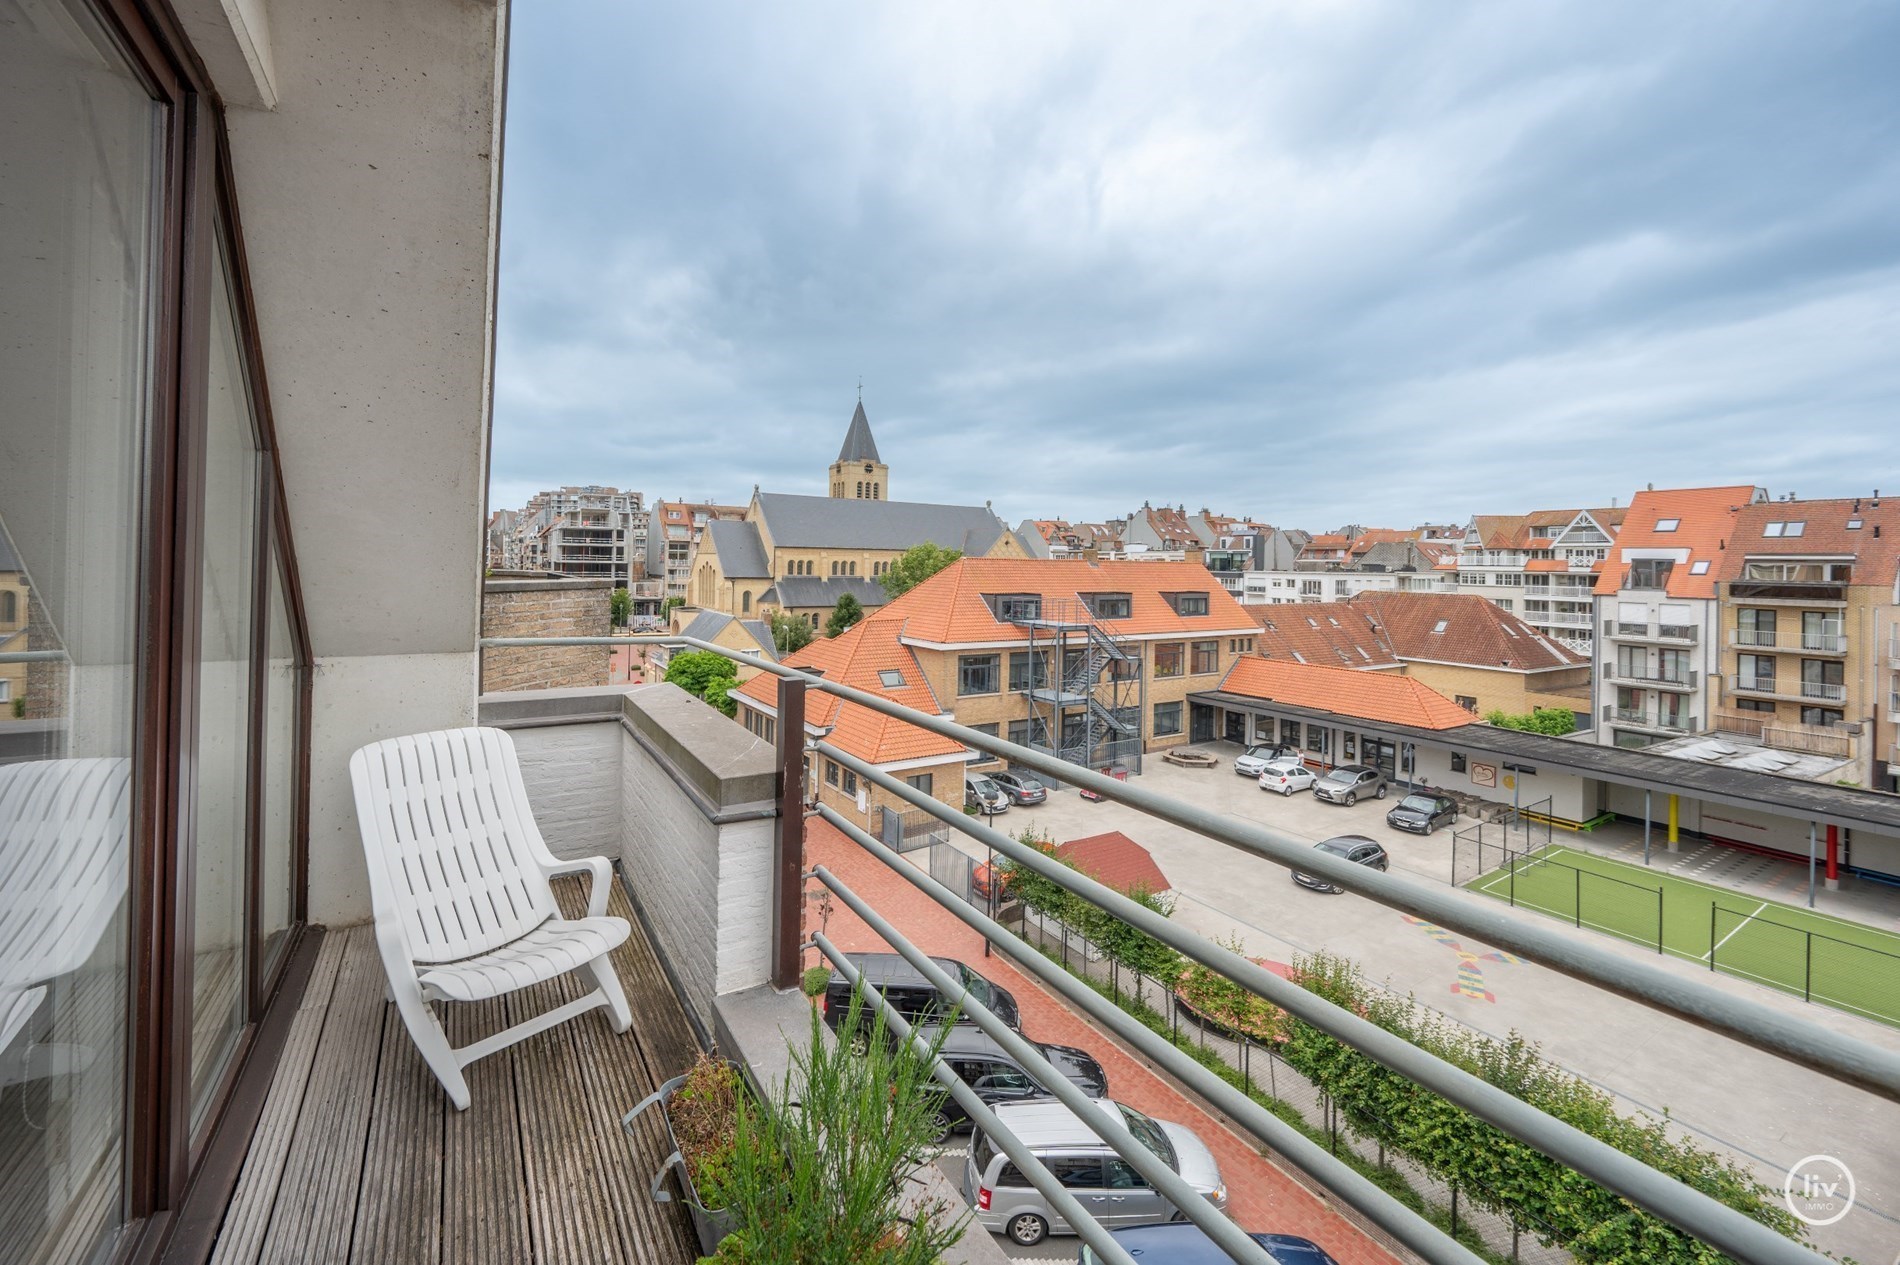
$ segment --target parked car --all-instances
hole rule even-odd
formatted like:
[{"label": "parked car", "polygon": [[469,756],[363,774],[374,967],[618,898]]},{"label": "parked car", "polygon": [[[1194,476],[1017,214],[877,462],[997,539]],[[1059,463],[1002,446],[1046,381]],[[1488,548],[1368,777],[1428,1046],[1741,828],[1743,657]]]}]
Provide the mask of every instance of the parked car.
[{"label": "parked car", "polygon": [[1259,776],[1258,783],[1262,790],[1276,791],[1286,796],[1313,787],[1317,780],[1316,775],[1298,757],[1282,757],[1266,764]]},{"label": "parked car", "polygon": [[1449,796],[1439,792],[1417,791],[1406,795],[1387,815],[1387,824],[1396,829],[1430,836],[1440,825],[1453,824],[1458,820],[1459,811],[1457,802]]},{"label": "parked car", "polygon": [[1354,764],[1338,766],[1316,782],[1314,789],[1315,796],[1320,799],[1349,806],[1366,796],[1382,799],[1387,795],[1388,785],[1383,774],[1376,767]]},{"label": "parked car", "polygon": [[[905,959],[896,953],[865,953],[848,955],[854,967],[909,1023],[928,1023],[941,1017],[950,1008],[933,985]],[[958,960],[933,957],[930,961],[964,986],[973,997],[1014,1029],[1019,1024],[1019,1010],[1013,995]],[[836,1033],[849,1011],[852,987],[842,974],[833,970],[823,1001],[823,1019]],[[871,1015],[867,1010],[862,1038],[868,1034]]]},{"label": "parked car", "polygon": [[1250,746],[1234,760],[1234,770],[1239,776],[1258,777],[1269,762],[1289,757],[1298,758],[1298,751],[1290,746],[1276,744],[1256,745]]},{"label": "parked car", "polygon": [[1048,797],[1048,788],[1033,775],[1008,771],[989,774],[989,780],[999,787],[1012,803],[1020,806],[1043,803]]},{"label": "parked car", "polygon": [[[957,1024],[945,1035],[940,1056],[988,1105],[1049,1098],[1050,1092],[1038,1077],[986,1033],[971,1025]],[[1091,1097],[1100,1098],[1108,1093],[1106,1074],[1092,1054],[1077,1048],[1031,1041],[1031,1045],[1075,1086]],[[945,1135],[970,1124],[969,1116],[952,1097],[946,1099],[939,1118]],[[935,1030],[927,1026],[920,1031],[925,1040],[935,1039]]]},{"label": "parked car", "polygon": [[[1380,871],[1389,869],[1389,856],[1381,844],[1364,836],[1356,835],[1343,835],[1315,844],[1316,849]],[[1294,871],[1291,876],[1296,883],[1316,891],[1336,893],[1344,890],[1325,881],[1299,871]]]},{"label": "parked car", "polygon": [[[998,1106],[1000,1120],[1100,1222],[1112,1229],[1167,1222],[1180,1215],[1173,1203],[1157,1191],[1102,1140],[1088,1122],[1059,1102],[1041,1101]],[[972,1142],[962,1178],[963,1192],[980,1224],[1024,1247],[1038,1244],[1049,1234],[1075,1233],[985,1133],[978,1131]],[[1141,1142],[1214,1205],[1224,1211],[1228,1195],[1215,1158],[1204,1143],[1183,1124],[1155,1120],[1130,1106],[1104,1098],[1094,1104],[1107,1118],[1121,1122]]]},{"label": "parked car", "polygon": [[1002,813],[1010,807],[1010,798],[990,776],[965,776],[966,789],[965,806],[986,813]]},{"label": "parked car", "polygon": [[[1185,1221],[1110,1231],[1117,1244],[1141,1261],[1151,1261],[1158,1265],[1227,1265],[1231,1258],[1198,1226]],[[1334,1258],[1310,1240],[1298,1236],[1253,1232],[1248,1236],[1265,1249],[1281,1265],[1338,1265]],[[1102,1259],[1085,1244],[1078,1254],[1078,1265],[1094,1265]]]}]

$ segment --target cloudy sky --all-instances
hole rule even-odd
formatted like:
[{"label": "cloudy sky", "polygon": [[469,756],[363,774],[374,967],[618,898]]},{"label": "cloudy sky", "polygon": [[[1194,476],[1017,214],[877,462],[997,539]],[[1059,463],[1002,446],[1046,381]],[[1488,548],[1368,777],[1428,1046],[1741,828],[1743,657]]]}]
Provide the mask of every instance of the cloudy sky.
[{"label": "cloudy sky", "polygon": [[1626,499],[1640,486],[1758,481],[1777,494],[1852,494],[1900,478],[1900,7],[1888,3],[1475,5],[1296,0],[1287,3],[779,4],[717,0],[542,0],[513,9],[492,505],[517,506],[538,487],[601,481],[660,496],[744,502],[752,488],[821,494],[859,384],[898,499],[993,504],[1006,517],[1103,518],[1152,499],[1320,529],[1351,521],[1399,524]]}]

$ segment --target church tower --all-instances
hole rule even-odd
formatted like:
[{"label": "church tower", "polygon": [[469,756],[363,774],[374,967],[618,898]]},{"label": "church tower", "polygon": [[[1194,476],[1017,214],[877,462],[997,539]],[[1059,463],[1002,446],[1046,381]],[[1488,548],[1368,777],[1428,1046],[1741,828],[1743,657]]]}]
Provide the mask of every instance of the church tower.
[{"label": "church tower", "polygon": [[860,398],[837,458],[828,470],[828,496],[840,499],[889,500],[888,467],[882,463]]}]

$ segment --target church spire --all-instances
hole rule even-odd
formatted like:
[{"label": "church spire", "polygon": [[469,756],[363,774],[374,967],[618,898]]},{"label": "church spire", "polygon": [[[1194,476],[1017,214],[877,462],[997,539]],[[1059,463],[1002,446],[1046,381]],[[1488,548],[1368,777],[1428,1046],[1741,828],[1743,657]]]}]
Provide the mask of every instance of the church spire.
[{"label": "church spire", "polygon": [[852,418],[837,460],[839,462],[863,462],[882,463],[860,398]]}]

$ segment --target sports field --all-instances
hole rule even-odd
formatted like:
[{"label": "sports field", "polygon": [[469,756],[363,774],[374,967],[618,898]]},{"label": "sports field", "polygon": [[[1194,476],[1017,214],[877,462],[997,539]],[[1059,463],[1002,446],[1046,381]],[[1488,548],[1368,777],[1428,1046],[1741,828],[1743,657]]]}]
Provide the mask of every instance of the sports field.
[{"label": "sports field", "polygon": [[1553,844],[1519,855],[1467,884],[1473,890],[1678,957],[1900,1027],[1900,935],[1783,903],[1771,901]]}]

